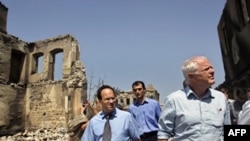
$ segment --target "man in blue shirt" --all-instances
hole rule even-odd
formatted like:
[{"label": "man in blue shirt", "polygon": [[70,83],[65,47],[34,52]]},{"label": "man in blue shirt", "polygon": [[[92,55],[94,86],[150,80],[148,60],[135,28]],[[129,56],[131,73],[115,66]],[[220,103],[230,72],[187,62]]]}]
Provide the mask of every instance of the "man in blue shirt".
[{"label": "man in blue shirt", "polygon": [[132,84],[132,88],[134,93],[136,97],[136,101],[132,104],[129,106],[128,110],[133,116],[138,124],[138,125],[143,133],[141,136],[141,140],[144,141],[157,141],[158,124],[158,120],[161,112],[161,108],[159,102],[153,99],[146,98],[145,96],[146,92],[146,88],[145,85],[143,81],[136,81]]},{"label": "man in blue shirt", "polygon": [[229,106],[227,103],[227,99],[222,92],[212,89],[211,86],[215,83],[214,76],[214,70],[210,62],[206,57],[202,56],[197,56],[186,60],[182,66],[182,70],[187,86],[180,90],[174,92],[168,95],[165,100],[161,115],[159,121],[158,141],[168,141],[171,137],[175,141],[222,141],[224,132],[224,125],[231,125]]},{"label": "man in blue shirt", "polygon": [[136,125],[135,121],[130,113],[125,111],[119,110],[116,106],[116,95],[115,91],[111,86],[107,85],[102,85],[97,91],[97,97],[100,102],[102,106],[102,111],[96,114],[89,122],[81,139],[81,141],[102,141],[104,136],[104,126],[107,120],[106,118],[108,115],[109,119],[109,123],[111,128],[111,140],[109,141],[140,141],[140,133],[138,128]]}]

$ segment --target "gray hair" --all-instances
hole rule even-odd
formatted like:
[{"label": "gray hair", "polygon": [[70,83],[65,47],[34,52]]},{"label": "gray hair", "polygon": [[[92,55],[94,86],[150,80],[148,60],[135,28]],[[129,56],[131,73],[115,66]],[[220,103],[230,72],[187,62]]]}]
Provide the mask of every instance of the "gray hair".
[{"label": "gray hair", "polygon": [[208,60],[208,58],[204,56],[194,56],[196,57],[192,57],[184,61],[184,62],[181,69],[182,69],[182,72],[184,76],[185,80],[186,83],[189,84],[189,79],[188,74],[193,73],[191,74],[196,74],[198,73],[199,63],[198,65],[198,60]]}]

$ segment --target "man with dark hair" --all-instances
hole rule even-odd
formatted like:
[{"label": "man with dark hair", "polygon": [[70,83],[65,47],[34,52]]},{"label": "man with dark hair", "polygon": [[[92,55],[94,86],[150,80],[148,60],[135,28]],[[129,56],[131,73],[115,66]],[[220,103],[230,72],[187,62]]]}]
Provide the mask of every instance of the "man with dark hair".
[{"label": "man with dark hair", "polygon": [[[104,141],[104,138],[108,137],[112,137],[106,140],[110,141],[126,141],[130,140],[135,141],[140,141],[140,135],[139,130],[134,119],[130,113],[116,108],[116,94],[114,88],[108,85],[102,85],[97,91],[97,97],[100,102],[102,106],[102,110],[93,117],[92,118],[89,122],[81,139],[83,141]],[[108,133],[108,135],[105,134]],[[107,129],[106,127],[107,124]]]},{"label": "man with dark hair", "polygon": [[132,104],[129,106],[128,110],[133,116],[137,122],[140,128],[143,133],[141,136],[141,140],[144,141],[157,141],[158,124],[158,120],[161,112],[161,110],[159,102],[153,99],[146,98],[145,93],[146,95],[146,89],[145,85],[143,81],[135,81],[132,85],[132,89],[135,95],[136,99],[136,101]]}]

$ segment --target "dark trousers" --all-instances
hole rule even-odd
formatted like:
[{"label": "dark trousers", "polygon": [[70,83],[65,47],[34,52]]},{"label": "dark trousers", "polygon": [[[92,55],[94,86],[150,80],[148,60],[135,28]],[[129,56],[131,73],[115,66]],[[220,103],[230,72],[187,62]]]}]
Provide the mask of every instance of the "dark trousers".
[{"label": "dark trousers", "polygon": [[157,141],[157,131],[153,131],[151,132],[142,134],[140,137],[141,139],[141,141]]}]

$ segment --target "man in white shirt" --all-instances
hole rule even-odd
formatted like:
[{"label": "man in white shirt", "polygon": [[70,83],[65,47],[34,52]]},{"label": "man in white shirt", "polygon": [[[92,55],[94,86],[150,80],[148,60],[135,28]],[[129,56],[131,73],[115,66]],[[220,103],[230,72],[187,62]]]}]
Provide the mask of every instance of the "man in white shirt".
[{"label": "man in white shirt", "polygon": [[248,97],[249,100],[245,102],[243,106],[242,105],[242,110],[240,112],[238,116],[238,124],[241,125],[250,125],[250,89],[247,89],[247,93]]}]

